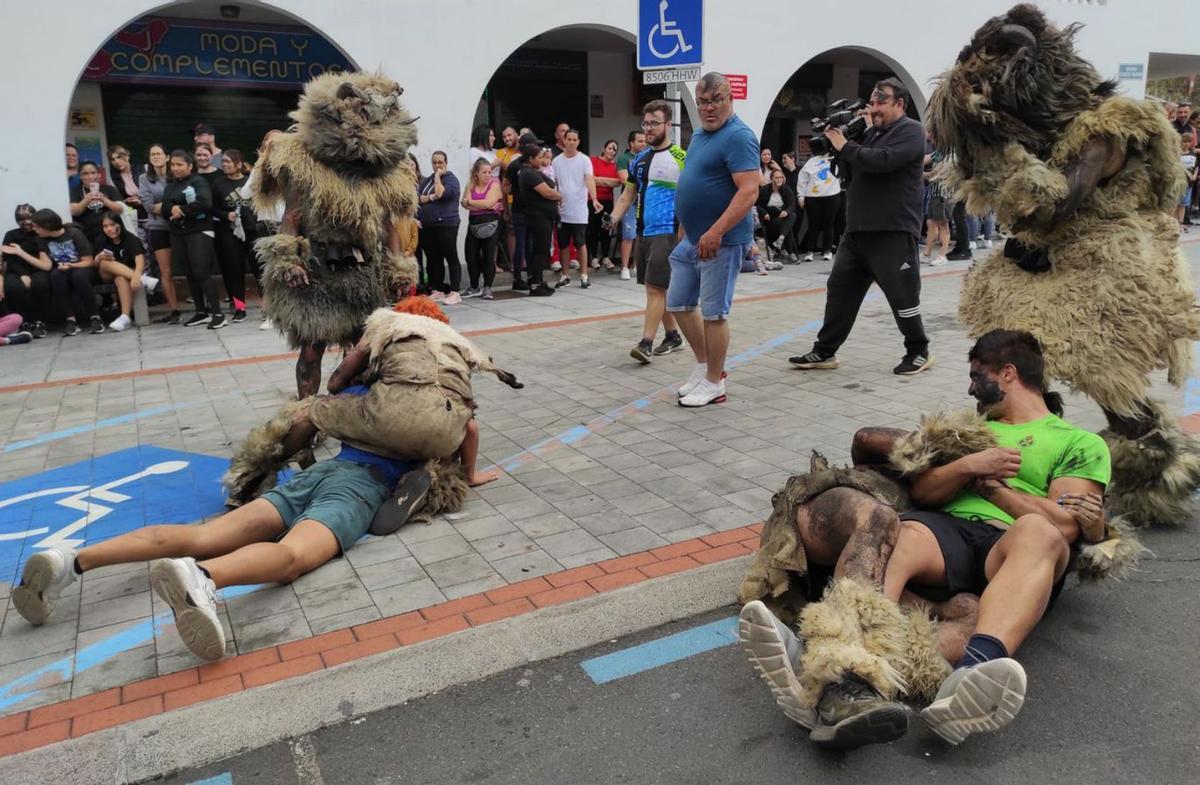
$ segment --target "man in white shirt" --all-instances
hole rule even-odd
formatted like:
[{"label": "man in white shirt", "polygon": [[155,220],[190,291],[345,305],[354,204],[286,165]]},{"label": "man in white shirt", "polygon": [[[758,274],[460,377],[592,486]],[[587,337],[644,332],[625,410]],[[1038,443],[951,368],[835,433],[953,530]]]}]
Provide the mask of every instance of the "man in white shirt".
[{"label": "man in white shirt", "polygon": [[[589,288],[586,236],[589,206],[598,213],[603,210],[603,205],[598,201],[592,163],[588,156],[578,152],[580,137],[578,130],[569,129],[564,136],[564,152],[553,160],[553,176],[562,199],[559,206],[560,218],[557,235],[559,249],[565,249],[572,241],[576,250],[580,267],[581,288]],[[570,284],[569,272],[564,268],[555,288],[560,288]]]}]

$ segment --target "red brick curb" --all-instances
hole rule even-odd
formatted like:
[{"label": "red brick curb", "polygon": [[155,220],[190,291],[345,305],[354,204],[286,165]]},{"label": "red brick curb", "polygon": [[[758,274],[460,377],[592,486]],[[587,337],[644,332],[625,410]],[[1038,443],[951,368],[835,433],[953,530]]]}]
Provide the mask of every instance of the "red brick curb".
[{"label": "red brick curb", "polygon": [[341,665],[354,660],[574,600],[751,553],[759,547],[759,523],[535,578],[399,615],[271,647],[0,718],[0,756],[6,756],[293,677]]}]

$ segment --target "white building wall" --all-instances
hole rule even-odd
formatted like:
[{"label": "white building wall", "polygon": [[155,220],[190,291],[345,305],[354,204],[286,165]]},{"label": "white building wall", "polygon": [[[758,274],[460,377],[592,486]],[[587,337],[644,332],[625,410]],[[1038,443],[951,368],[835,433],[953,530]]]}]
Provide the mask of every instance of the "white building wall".
[{"label": "white building wall", "polygon": [[589,96],[598,95],[603,99],[604,116],[600,118],[590,118],[588,132],[589,145],[588,152],[593,155],[600,155],[603,143],[610,138],[618,141],[618,150],[624,150],[628,132],[640,127],[641,115],[631,111],[635,102],[634,61],[632,53],[606,52],[590,52],[588,56]]},{"label": "white building wall", "polygon": [[[497,65],[538,31],[530,25],[535,17],[544,31],[573,24],[600,27],[631,39],[637,26],[635,1],[559,0],[553,3],[513,0],[504,14],[484,0],[285,0],[240,5],[265,5],[312,27],[333,41],[361,68],[381,67],[406,87],[405,99],[414,114],[420,115],[421,158],[436,147],[449,151],[453,168],[464,173],[471,120],[480,95]],[[798,66],[823,50],[852,45],[873,52],[927,97],[930,80],[948,65],[981,21],[1011,5],[997,0],[907,0],[864,0],[852,7],[842,3],[806,3],[799,14],[794,0],[706,0],[706,70],[749,74],[749,99],[736,108],[751,127],[761,128],[776,93]],[[148,13],[170,14],[170,4],[139,0],[106,0],[102,9],[90,0],[0,3],[0,29],[26,31],[0,50],[0,105],[20,108],[20,122],[7,123],[0,151],[0,216],[19,200],[66,211],[62,150],[63,131],[72,94],[91,53],[119,28]],[[1192,4],[1177,0],[1138,3],[1118,0],[1106,4],[1045,0],[1040,3],[1057,22],[1085,21],[1079,44],[1103,75],[1115,75],[1120,62],[1148,62],[1149,51],[1195,52],[1192,27],[1179,21],[1189,18]],[[1144,84],[1131,81],[1123,84],[1129,94],[1142,95]]]}]

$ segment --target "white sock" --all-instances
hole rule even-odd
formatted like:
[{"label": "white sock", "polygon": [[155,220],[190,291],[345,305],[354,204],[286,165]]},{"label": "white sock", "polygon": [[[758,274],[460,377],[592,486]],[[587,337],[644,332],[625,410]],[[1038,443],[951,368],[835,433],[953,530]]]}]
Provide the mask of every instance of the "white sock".
[{"label": "white sock", "polygon": [[702,373],[707,373],[707,363],[696,363],[696,369]]}]

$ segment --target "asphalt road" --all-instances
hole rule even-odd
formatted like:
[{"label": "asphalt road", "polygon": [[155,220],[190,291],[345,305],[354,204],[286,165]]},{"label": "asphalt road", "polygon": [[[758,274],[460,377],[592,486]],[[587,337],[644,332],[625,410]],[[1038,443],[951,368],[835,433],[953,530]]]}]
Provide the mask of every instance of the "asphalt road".
[{"label": "asphalt road", "polygon": [[1016,722],[997,734],[973,737],[957,749],[945,746],[914,718],[908,736],[893,744],[862,749],[848,755],[821,752],[807,743],[806,733],[783,717],[733,644],[603,684],[594,684],[581,662],[735,615],[733,606],[422,698],[167,779],[178,784],[384,785],[457,783],[753,783],[786,782],[921,784],[933,782],[1009,785],[1014,783],[1195,785],[1200,779],[1200,531],[1194,523],[1189,529],[1146,534],[1146,543],[1155,552],[1130,579],[1099,586],[1071,586],[1019,655],[1029,674],[1029,696]]}]

